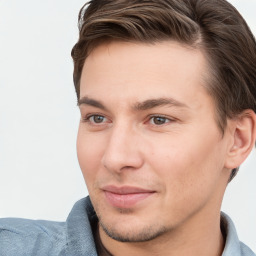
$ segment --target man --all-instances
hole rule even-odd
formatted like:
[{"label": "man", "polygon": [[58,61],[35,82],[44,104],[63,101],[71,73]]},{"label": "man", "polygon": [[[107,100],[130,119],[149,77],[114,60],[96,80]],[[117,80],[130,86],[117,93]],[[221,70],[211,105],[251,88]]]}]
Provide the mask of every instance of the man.
[{"label": "man", "polygon": [[89,5],[82,8],[79,15],[79,39],[72,51],[74,62],[74,80],[81,116],[77,142],[78,159],[91,197],[79,201],[74,207],[65,223],[8,219],[0,221],[0,255],[141,255],[192,255],[226,256],[255,255],[249,248],[238,240],[234,225],[229,217],[220,211],[222,199],[226,188],[254,146],[256,137],[256,43],[248,27],[237,11],[226,0],[150,0],[140,1],[118,0],[92,0]]}]

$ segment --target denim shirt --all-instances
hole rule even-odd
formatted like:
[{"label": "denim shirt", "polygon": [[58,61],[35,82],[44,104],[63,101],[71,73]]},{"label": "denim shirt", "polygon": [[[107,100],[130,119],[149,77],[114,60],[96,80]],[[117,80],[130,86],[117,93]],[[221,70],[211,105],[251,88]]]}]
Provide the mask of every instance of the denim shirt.
[{"label": "denim shirt", "polygon": [[[83,256],[97,256],[92,230],[93,223],[97,222],[97,217],[91,204],[89,197],[77,201],[65,222],[55,222],[39,220],[32,220],[9,218],[0,219],[0,256]],[[222,256],[256,256],[248,247],[241,242],[239,242],[233,222],[231,220],[226,214],[222,213],[222,223],[225,229],[227,235],[226,240],[226,244]]]}]

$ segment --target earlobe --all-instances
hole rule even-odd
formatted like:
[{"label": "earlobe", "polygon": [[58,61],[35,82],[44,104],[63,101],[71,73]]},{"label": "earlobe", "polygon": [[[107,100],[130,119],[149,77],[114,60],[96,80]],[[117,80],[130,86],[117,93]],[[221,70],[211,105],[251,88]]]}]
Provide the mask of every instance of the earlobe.
[{"label": "earlobe", "polygon": [[245,110],[235,118],[233,119],[232,120],[233,128],[232,135],[233,137],[232,144],[228,150],[228,153],[225,166],[228,169],[232,169],[236,168],[242,164],[242,163],[247,157],[255,144],[256,136],[256,115],[253,110],[248,109],[250,110]]}]

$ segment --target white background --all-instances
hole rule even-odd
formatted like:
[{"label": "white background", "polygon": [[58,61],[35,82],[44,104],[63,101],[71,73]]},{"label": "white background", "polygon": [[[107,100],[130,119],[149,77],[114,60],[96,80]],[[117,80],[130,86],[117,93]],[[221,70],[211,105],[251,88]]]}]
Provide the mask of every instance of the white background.
[{"label": "white background", "polygon": [[[79,119],[79,112],[76,106],[76,98],[72,78],[73,66],[70,51],[78,36],[77,25],[77,15],[80,7],[84,4],[84,0],[21,0],[0,0],[0,217],[20,217],[38,219],[65,220],[75,201],[87,195],[87,192],[76,157],[76,136]],[[239,174],[228,187],[223,204],[223,210],[229,214],[236,224],[240,239],[256,251],[256,155],[255,150],[242,167]],[[256,0],[233,0],[232,2],[246,19],[254,34],[256,34]]]}]

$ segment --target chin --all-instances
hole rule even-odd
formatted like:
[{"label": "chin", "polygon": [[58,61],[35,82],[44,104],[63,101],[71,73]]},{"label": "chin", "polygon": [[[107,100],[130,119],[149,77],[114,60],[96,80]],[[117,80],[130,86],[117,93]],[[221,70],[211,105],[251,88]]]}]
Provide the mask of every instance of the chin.
[{"label": "chin", "polygon": [[129,242],[133,243],[138,242],[145,242],[150,241],[162,235],[167,232],[167,231],[166,227],[155,224],[150,225],[142,222],[138,223],[130,221],[120,220],[117,222],[113,223],[113,219],[112,219],[111,223],[105,223],[107,222],[99,218],[99,223],[103,231],[111,238],[117,241],[124,242]]}]

